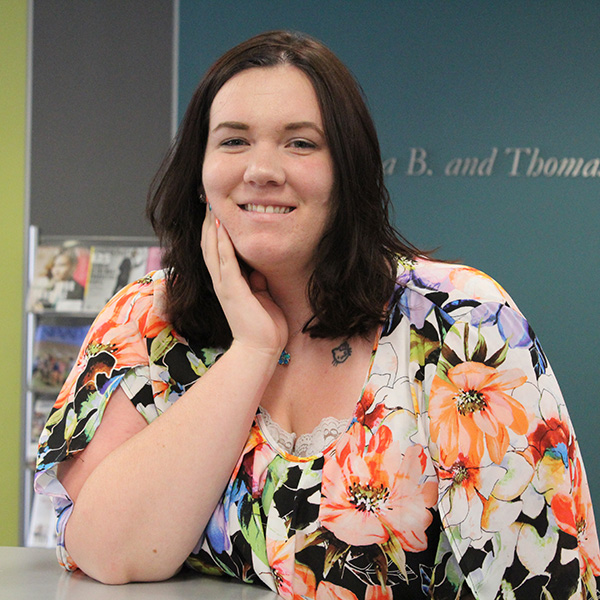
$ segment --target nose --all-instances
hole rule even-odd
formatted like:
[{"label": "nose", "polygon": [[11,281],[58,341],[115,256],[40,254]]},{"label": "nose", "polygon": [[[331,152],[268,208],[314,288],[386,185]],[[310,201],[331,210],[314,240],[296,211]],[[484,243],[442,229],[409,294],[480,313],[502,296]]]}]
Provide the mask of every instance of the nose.
[{"label": "nose", "polygon": [[285,171],[281,162],[281,158],[277,148],[265,145],[256,145],[251,151],[246,154],[248,161],[244,175],[244,182],[263,186],[266,185],[282,185],[285,181]]}]

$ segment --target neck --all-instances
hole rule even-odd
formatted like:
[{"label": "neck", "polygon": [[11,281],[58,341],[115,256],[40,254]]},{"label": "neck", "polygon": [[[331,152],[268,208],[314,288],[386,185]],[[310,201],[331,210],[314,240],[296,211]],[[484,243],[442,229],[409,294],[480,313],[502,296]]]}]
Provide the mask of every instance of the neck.
[{"label": "neck", "polygon": [[271,274],[266,276],[269,293],[274,301],[280,308],[284,314],[287,322],[290,335],[296,334],[312,316],[312,310],[308,299],[307,292],[308,276],[303,276],[297,272],[295,274],[287,276],[277,275]]},{"label": "neck", "polygon": [[306,282],[291,281],[282,285],[278,282],[274,284],[268,279],[269,290],[273,299],[283,312],[286,318],[291,333],[304,325],[312,317],[312,310],[307,295]]}]

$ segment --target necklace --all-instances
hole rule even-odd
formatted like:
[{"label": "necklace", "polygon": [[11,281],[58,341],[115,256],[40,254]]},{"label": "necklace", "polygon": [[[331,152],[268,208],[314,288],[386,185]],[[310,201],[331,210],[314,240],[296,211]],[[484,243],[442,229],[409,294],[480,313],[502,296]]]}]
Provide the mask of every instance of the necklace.
[{"label": "necklace", "polygon": [[288,365],[291,359],[291,356],[289,352],[287,352],[285,348],[282,351],[280,356],[278,360],[278,364],[281,365]]},{"label": "necklace", "polygon": [[[278,360],[278,364],[281,365],[286,366],[290,363],[291,359],[291,355],[284,346],[284,348],[282,351]],[[304,329],[304,325],[296,330],[288,339],[288,344],[292,340]]]}]

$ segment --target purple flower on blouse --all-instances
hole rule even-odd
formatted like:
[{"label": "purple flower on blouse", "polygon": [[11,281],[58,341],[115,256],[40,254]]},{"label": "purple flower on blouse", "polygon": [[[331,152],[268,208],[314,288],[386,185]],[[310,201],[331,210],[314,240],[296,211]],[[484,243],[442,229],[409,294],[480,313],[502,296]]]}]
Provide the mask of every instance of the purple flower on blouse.
[{"label": "purple flower on blouse", "polygon": [[516,311],[504,304],[491,302],[482,304],[471,311],[471,326],[497,326],[500,334],[503,340],[507,340],[510,348],[531,346],[533,341],[531,337],[528,323],[525,318]]},{"label": "purple flower on blouse", "polygon": [[230,552],[232,547],[228,524],[230,510],[232,505],[236,505],[241,504],[242,499],[248,496],[249,492],[244,482],[238,482],[238,484],[227,488],[224,495],[223,501],[218,504],[209,521],[205,531],[205,535],[214,551],[219,554],[223,552]]},{"label": "purple flower on blouse", "polygon": [[219,503],[212,515],[206,527],[205,534],[208,539],[211,546],[216,553],[229,552],[231,549],[231,541],[228,532],[227,525],[227,521],[225,517],[225,512],[224,503]]},{"label": "purple flower on blouse", "polygon": [[406,290],[399,300],[398,305],[401,313],[404,314],[417,329],[422,329],[427,317],[435,305],[428,299],[418,294],[413,293],[411,290]]}]

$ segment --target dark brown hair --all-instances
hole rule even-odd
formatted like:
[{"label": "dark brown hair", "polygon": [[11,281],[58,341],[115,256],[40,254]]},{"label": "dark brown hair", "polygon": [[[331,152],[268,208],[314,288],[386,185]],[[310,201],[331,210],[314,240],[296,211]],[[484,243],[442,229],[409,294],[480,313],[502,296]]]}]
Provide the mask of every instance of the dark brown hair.
[{"label": "dark brown hair", "polygon": [[250,68],[291,65],[303,71],[313,84],[320,106],[326,138],[334,165],[331,219],[316,252],[315,266],[307,291],[314,315],[304,328],[312,337],[335,338],[367,334],[385,319],[385,305],[394,288],[397,254],[412,258],[419,252],[395,231],[389,219],[390,199],[384,184],[382,163],[377,135],[360,87],[344,64],[322,43],[304,34],[284,31],[273,31],[256,36],[231,49],[210,68],[201,81],[188,107],[175,140],[152,185],[148,199],[147,214],[165,250],[164,265],[167,270],[167,311],[175,329],[190,340],[206,345],[228,346],[231,341],[231,332],[213,289],[210,276],[203,260],[200,243],[202,224],[206,207],[197,197],[202,187],[202,167],[207,140],[211,104],[220,88],[237,73]]}]

